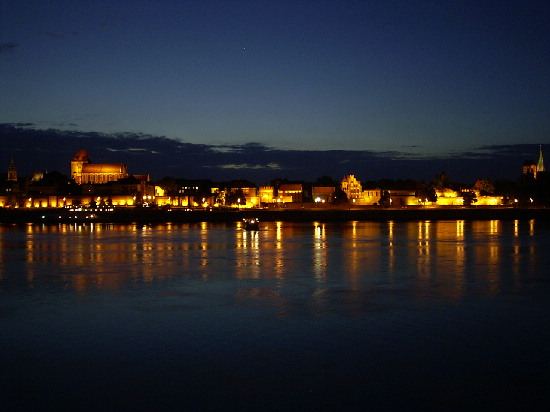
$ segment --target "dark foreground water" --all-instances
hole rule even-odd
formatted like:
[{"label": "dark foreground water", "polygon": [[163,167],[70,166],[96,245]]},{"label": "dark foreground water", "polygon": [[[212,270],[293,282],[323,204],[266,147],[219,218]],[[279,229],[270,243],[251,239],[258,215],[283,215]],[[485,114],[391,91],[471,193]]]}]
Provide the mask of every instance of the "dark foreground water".
[{"label": "dark foreground water", "polygon": [[259,232],[246,232],[233,225],[204,224],[139,226],[131,225],[54,225],[0,226],[0,401],[2,410],[359,410],[547,410],[550,405],[550,224],[530,221],[355,222],[333,224],[311,223],[263,223]]}]

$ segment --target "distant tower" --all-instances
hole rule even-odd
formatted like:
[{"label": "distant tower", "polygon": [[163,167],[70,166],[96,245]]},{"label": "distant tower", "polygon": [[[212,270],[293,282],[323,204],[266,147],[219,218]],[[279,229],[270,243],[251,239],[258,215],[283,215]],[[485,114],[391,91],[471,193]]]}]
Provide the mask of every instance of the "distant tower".
[{"label": "distant tower", "polygon": [[82,184],[82,173],[84,164],[88,164],[92,162],[86,150],[79,150],[74,156],[71,162],[71,178],[73,178],[77,184]]},{"label": "distant tower", "polygon": [[539,154],[539,158],[537,163],[537,167],[536,169],[537,173],[540,172],[544,172],[545,170],[543,158],[542,147],[542,145],[540,145]]},{"label": "distant tower", "polygon": [[11,158],[9,168],[8,170],[7,181],[16,182],[17,182],[17,171],[15,167],[14,160],[15,159]]}]

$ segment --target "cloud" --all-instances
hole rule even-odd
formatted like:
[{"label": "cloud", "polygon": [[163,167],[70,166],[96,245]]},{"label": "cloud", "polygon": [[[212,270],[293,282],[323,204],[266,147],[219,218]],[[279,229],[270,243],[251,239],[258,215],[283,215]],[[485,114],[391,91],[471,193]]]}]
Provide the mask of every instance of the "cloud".
[{"label": "cloud", "polygon": [[237,151],[236,148],[223,145],[225,146],[214,146],[210,149],[214,152],[219,153],[234,153]]},{"label": "cloud", "polygon": [[266,165],[255,164],[255,165],[244,163],[246,164],[230,164],[211,166],[207,166],[210,167],[217,167],[223,169],[245,169],[256,170],[261,169],[274,170],[278,170],[283,168],[279,164],[275,163],[270,163]]},{"label": "cloud", "polygon": [[137,133],[118,133],[110,134],[72,130],[36,129],[32,123],[15,123],[11,124],[0,124],[0,144],[3,149],[0,155],[0,167],[6,170],[13,155],[20,176],[30,175],[34,171],[56,170],[64,174],[70,174],[70,161],[78,149],[86,149],[95,163],[125,163],[132,174],[150,174],[154,181],[166,176],[193,179],[210,179],[216,181],[225,181],[233,179],[246,179],[260,185],[277,178],[286,178],[293,180],[315,181],[322,176],[329,176],[337,180],[348,174],[353,174],[359,179],[373,181],[381,179],[431,181],[436,174],[445,171],[453,182],[472,183],[479,178],[516,180],[520,175],[523,162],[528,159],[537,159],[539,144],[497,145],[475,147],[468,151],[451,152],[444,157],[406,151],[388,151],[384,152],[339,150],[326,151],[277,149],[257,143],[226,145],[191,144],[176,139]]},{"label": "cloud", "polygon": [[6,126],[16,127],[19,128],[33,127],[36,125],[33,123],[12,123],[8,124],[3,124]]},{"label": "cloud", "polygon": [[235,145],[220,145],[212,146],[210,150],[221,153],[243,153],[260,152],[264,152],[272,149],[268,147],[261,143],[253,142],[248,143]]},{"label": "cloud", "polygon": [[52,121],[51,125],[54,127],[59,128],[63,128],[67,127],[70,128],[74,128],[79,127],[79,125],[75,123],[69,122],[61,122],[53,123]]},{"label": "cloud", "polygon": [[120,152],[135,153],[144,152],[154,154],[158,154],[159,152],[145,148],[135,148],[131,147],[127,148],[119,149],[108,147],[104,149],[111,152]]}]

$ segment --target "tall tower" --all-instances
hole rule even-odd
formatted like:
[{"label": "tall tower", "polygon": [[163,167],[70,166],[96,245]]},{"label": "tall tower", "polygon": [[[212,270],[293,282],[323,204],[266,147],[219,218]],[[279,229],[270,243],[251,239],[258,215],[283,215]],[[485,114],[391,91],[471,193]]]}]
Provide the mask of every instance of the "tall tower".
[{"label": "tall tower", "polygon": [[8,170],[7,181],[16,182],[17,182],[17,170],[16,170],[13,157],[12,157],[10,161],[9,169]]},{"label": "tall tower", "polygon": [[537,173],[540,172],[544,172],[545,170],[543,158],[542,147],[542,145],[540,145],[539,154],[539,158],[537,163],[537,167],[536,169]]},{"label": "tall tower", "polygon": [[71,161],[71,178],[73,178],[77,184],[82,184],[82,173],[83,165],[91,163],[91,160],[86,150],[78,150]]}]

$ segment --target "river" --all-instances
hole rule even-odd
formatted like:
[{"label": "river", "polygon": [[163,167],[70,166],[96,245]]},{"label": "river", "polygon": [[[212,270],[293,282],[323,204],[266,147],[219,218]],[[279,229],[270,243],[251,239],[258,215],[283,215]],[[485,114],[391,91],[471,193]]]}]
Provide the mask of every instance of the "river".
[{"label": "river", "polygon": [[0,395],[6,410],[335,410],[501,409],[546,410],[550,404],[547,386],[550,381],[550,222],[533,220],[451,220],[447,221],[351,222],[261,222],[259,231],[247,231],[232,223],[204,223],[139,225],[106,224],[0,225]]}]

